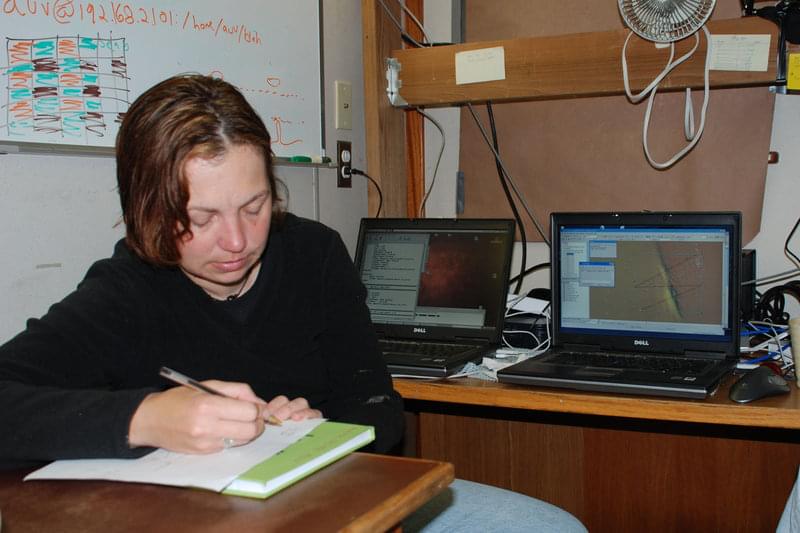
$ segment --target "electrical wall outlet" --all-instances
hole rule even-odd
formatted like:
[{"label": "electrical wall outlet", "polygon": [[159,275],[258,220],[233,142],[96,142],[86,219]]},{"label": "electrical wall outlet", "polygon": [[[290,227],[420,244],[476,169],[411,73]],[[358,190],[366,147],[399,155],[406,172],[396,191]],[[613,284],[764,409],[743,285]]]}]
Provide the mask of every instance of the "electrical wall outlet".
[{"label": "electrical wall outlet", "polygon": [[352,185],[351,169],[352,161],[351,142],[347,141],[337,141],[337,187],[350,188]]}]

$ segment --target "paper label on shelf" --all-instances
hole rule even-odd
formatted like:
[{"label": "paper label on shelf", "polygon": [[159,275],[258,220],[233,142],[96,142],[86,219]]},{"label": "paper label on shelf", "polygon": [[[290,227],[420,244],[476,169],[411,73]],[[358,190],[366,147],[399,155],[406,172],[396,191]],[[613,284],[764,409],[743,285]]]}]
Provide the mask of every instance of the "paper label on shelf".
[{"label": "paper label on shelf", "polygon": [[505,80],[505,72],[504,47],[493,47],[482,49],[455,53],[455,62],[456,84],[465,84],[499,80]]},{"label": "paper label on shelf", "polygon": [[[791,53],[788,55],[787,70],[787,88],[790,90],[800,90],[800,53]],[[800,330],[800,325],[798,327]]]},{"label": "paper label on shelf", "polygon": [[710,65],[710,70],[739,71],[767,71],[769,63],[769,58],[771,35],[766,34],[762,35],[711,35],[712,49],[712,55]]}]

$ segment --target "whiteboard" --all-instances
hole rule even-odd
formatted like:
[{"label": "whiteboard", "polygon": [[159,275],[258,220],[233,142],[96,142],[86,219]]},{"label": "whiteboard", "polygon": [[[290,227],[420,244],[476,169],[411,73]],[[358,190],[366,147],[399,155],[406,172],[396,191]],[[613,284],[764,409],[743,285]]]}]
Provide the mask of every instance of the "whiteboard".
[{"label": "whiteboard", "polygon": [[3,0],[0,15],[0,33],[5,47],[0,62],[0,143],[42,143],[56,147],[113,147],[120,119],[135,98],[155,83],[175,74],[191,72],[221,77],[239,88],[263,119],[272,136],[274,153],[281,156],[322,154],[322,102],[319,0],[232,0],[225,2],[206,0],[138,0],[133,2],[70,0]]}]

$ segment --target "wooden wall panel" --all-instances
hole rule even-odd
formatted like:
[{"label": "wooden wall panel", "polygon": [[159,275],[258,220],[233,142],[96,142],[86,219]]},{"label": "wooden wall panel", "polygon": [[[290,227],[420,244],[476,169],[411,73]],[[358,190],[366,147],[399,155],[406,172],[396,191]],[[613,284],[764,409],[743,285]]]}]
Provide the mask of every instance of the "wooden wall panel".
[{"label": "wooden wall panel", "polygon": [[584,503],[583,481],[584,471],[583,428],[564,427],[556,423],[530,424],[521,420],[451,415],[424,412],[419,414],[419,456],[427,458],[447,457],[456,466],[456,477],[488,484],[531,495],[565,509],[578,516],[583,515]]},{"label": "wooden wall panel", "polygon": [[[424,123],[423,116],[414,110],[406,110],[405,115],[406,125],[405,129],[407,157],[406,161],[408,176],[407,182],[408,186],[406,203],[407,207],[406,217],[417,218],[420,214],[421,203],[424,196],[425,180]],[[405,27],[407,32],[411,37],[419,42],[423,42],[424,36],[420,28],[404,13]],[[423,0],[406,0],[406,7],[414,14],[418,21],[424,25],[423,8]],[[410,47],[406,42],[403,47]]]},{"label": "wooden wall panel", "polygon": [[528,494],[537,494],[542,499],[567,509],[576,516],[585,516],[586,495],[583,480],[585,473],[585,459],[586,455],[583,428],[544,422],[532,423],[522,420],[509,421],[509,453],[512,465],[509,486],[512,490]]},{"label": "wooden wall panel", "polygon": [[[620,29],[624,26],[615,1],[592,2],[584,0],[504,0],[500,2],[488,0],[465,0],[465,18],[466,24],[464,37],[466,42],[523,37],[533,37]],[[738,17],[741,13],[740,0],[717,0],[712,16],[712,20],[722,20]]]},{"label": "wooden wall panel", "polygon": [[419,457],[453,462],[457,477],[511,489],[552,503],[576,515],[592,532],[633,532],[650,531],[683,533],[691,531],[758,532],[774,531],[800,465],[800,434],[796,431],[649,421],[447,405],[410,402],[408,406],[419,411]]},{"label": "wooden wall panel", "polygon": [[[382,217],[406,216],[406,151],[404,127],[404,114],[391,106],[386,96],[385,61],[392,51],[401,47],[401,40],[399,32],[375,0],[361,0],[362,13],[365,115],[367,173],[380,184],[383,195]],[[379,200],[377,191],[370,185],[368,189],[369,213],[377,213]],[[400,16],[396,3],[388,2],[389,7],[395,10],[395,15]]]},{"label": "wooden wall panel", "polygon": [[[775,97],[765,88],[712,90],[705,133],[694,150],[670,169],[659,171],[648,165],[642,150],[642,132],[645,103],[633,105],[623,96],[498,104],[494,106],[501,154],[508,169],[547,232],[549,212],[568,210],[738,210],[744,212],[743,242],[748,243],[759,230]],[[467,41],[611,30],[622,27],[615,2],[545,1],[508,0],[500,4],[487,0],[468,0],[466,5]],[[462,109],[460,167],[465,173],[465,217],[512,216],[497,180],[494,161],[467,108]],[[667,160],[683,143],[683,93],[658,94],[650,126],[650,152],[657,161]],[[716,20],[739,16],[739,0],[719,0],[713,16]],[[532,224],[526,220],[528,240],[541,240]],[[695,115],[698,122],[702,91],[694,91]],[[474,106],[487,125],[483,106]]]},{"label": "wooden wall panel", "polygon": [[[637,428],[633,430],[587,429],[585,433],[585,448],[592,451],[585,457],[586,475],[585,494],[606,495],[602,497],[587,497],[585,504],[591,531],[655,531],[670,532],[705,531],[746,532],[774,531],[796,475],[800,448],[795,436],[793,442],[752,441],[738,438],[748,432],[736,431],[727,436],[716,430],[706,437],[701,426],[684,428],[679,433],[667,433],[667,427],[682,428],[669,424],[662,428],[655,427]],[[750,430],[748,438],[757,438],[758,431]]]},{"label": "wooden wall panel", "polygon": [[[503,0],[499,2],[484,0],[465,0],[465,33],[464,38],[466,42],[489,40],[566,34],[619,29],[622,24],[616,2],[592,2],[584,0]],[[732,0],[718,0],[719,5]],[[738,17],[738,13],[723,18]]]},{"label": "wooden wall panel", "polygon": [[[705,133],[695,149],[668,171],[653,169],[644,158],[641,141],[643,108],[629,104],[623,97],[615,97],[501,104],[494,106],[501,155],[507,168],[546,229],[550,211],[579,210],[739,210],[744,213],[743,243],[751,240],[759,230],[773,112],[774,96],[764,88],[715,90],[711,96]],[[468,110],[462,110],[460,165],[465,174],[465,216],[512,216],[497,180],[494,160]],[[655,160],[664,160],[682,145],[683,94],[660,94],[654,107],[649,145]],[[488,132],[485,108],[473,106]],[[528,235],[537,240],[534,227],[528,225]]]}]

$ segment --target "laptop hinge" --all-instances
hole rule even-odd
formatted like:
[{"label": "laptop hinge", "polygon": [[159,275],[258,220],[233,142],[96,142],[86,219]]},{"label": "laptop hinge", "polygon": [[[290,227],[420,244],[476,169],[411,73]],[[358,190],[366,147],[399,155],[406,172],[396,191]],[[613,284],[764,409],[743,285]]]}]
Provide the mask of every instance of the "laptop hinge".
[{"label": "laptop hinge", "polygon": [[561,345],[562,351],[573,352],[595,352],[608,351],[610,348],[594,344],[585,344],[569,343],[565,343]]},{"label": "laptop hinge", "polygon": [[696,351],[688,350],[684,352],[684,356],[695,358],[705,359],[722,360],[728,356],[723,352]]}]

